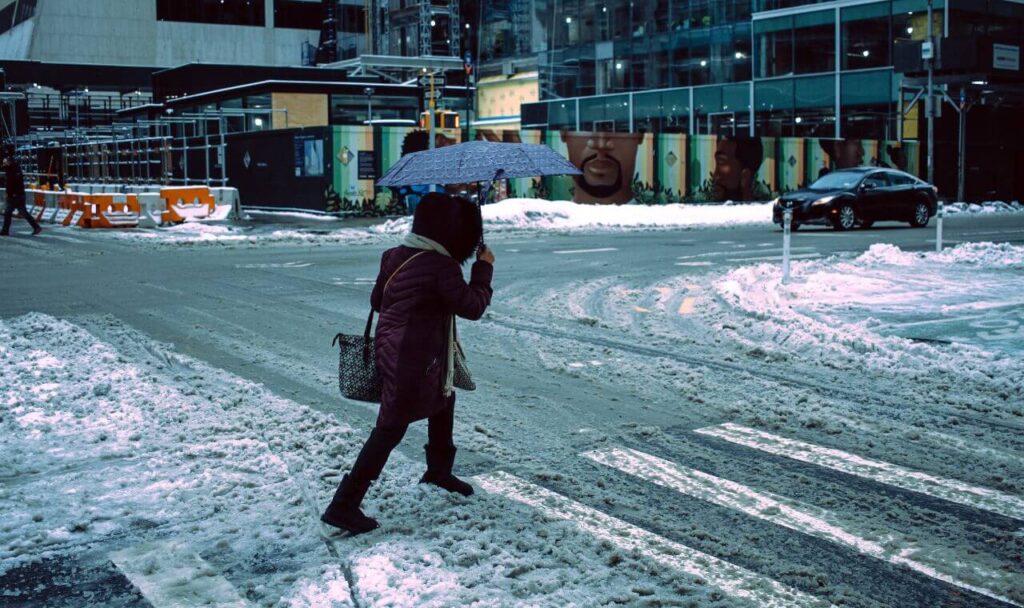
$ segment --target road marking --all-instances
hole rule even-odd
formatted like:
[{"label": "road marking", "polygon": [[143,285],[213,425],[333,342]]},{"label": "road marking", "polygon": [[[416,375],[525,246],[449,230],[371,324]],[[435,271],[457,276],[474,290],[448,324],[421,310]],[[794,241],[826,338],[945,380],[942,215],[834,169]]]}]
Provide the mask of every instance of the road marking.
[{"label": "road marking", "polygon": [[801,231],[797,234],[801,237],[807,236],[808,237],[842,238],[852,238],[857,235],[839,233],[831,231],[811,232]]},{"label": "road marking", "polygon": [[237,264],[234,266],[240,269],[253,269],[276,268],[304,268],[312,266],[313,263],[298,261],[296,262],[272,263],[259,263]]},{"label": "road marking", "polygon": [[161,542],[141,545],[109,554],[110,559],[142,594],[154,608],[178,608],[182,606],[215,606],[219,608],[241,608],[249,606],[232,585],[210,565],[185,545],[173,542]]},{"label": "road marking", "polygon": [[692,297],[685,297],[682,302],[678,310],[678,314],[683,315],[693,314],[696,298]]},{"label": "road marking", "polygon": [[766,607],[828,606],[827,602],[730,563],[665,538],[507,473],[499,472],[473,477],[481,488],[490,493],[500,495],[532,507],[550,518],[570,521],[584,532],[628,552],[634,552],[673,569],[701,578],[729,595],[750,600],[756,605]]},{"label": "road marking", "polygon": [[[782,255],[774,255],[772,256],[746,257],[734,258],[727,258],[726,262],[749,262],[772,261],[782,261]],[[822,254],[817,253],[790,254],[790,259],[812,259],[821,258]]]},{"label": "road marking", "polygon": [[573,250],[561,250],[553,251],[552,253],[560,255],[571,254],[594,253],[615,251],[619,250],[617,248],[610,247],[606,248],[585,249]]},{"label": "road marking", "polygon": [[764,520],[795,531],[842,545],[871,557],[908,568],[924,575],[957,587],[987,596],[1015,606],[1021,605],[991,590],[974,583],[966,582],[939,570],[946,567],[960,576],[968,576],[980,583],[1012,583],[1011,574],[977,567],[939,552],[920,552],[926,558],[939,554],[934,559],[938,564],[927,564],[912,557],[920,551],[914,546],[892,547],[893,537],[887,536],[878,541],[863,538],[826,519],[827,512],[805,505],[798,505],[792,502],[698,470],[685,468],[657,457],[636,450],[621,448],[608,448],[581,454],[586,458],[678,492]]},{"label": "road marking", "polygon": [[711,266],[714,264],[709,261],[698,261],[696,262],[676,262],[675,264],[676,266],[691,267],[698,267]]},{"label": "road marking", "polygon": [[638,306],[634,306],[634,310],[639,313],[651,313],[650,309],[645,308]]},{"label": "road marking", "polygon": [[1024,520],[1024,499],[987,488],[970,485],[960,481],[936,476],[845,452],[779,436],[755,429],[731,423],[726,423],[722,425],[697,429],[696,433],[717,438],[772,454],[813,464],[900,488],[1012,518]]},{"label": "road marking", "polygon": [[[753,256],[774,251],[781,253],[784,249],[781,247],[776,247],[771,249],[764,249],[757,251],[744,252],[730,251],[720,251],[689,255],[677,256],[677,260],[688,260],[700,258],[730,256]],[[817,248],[813,246],[802,246],[798,247],[792,247],[790,251],[816,251]]]}]

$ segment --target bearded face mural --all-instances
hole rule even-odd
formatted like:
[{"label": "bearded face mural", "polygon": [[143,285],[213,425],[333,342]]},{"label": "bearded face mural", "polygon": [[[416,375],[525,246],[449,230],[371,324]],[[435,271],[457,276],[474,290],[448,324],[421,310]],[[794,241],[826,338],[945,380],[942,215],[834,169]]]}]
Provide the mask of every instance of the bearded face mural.
[{"label": "bearded face mural", "polygon": [[573,132],[562,130],[561,139],[567,145],[569,160],[584,173],[573,178],[575,182],[574,203],[619,204],[628,203],[632,198],[632,181],[635,174],[637,150],[644,137],[642,133],[588,132]]}]

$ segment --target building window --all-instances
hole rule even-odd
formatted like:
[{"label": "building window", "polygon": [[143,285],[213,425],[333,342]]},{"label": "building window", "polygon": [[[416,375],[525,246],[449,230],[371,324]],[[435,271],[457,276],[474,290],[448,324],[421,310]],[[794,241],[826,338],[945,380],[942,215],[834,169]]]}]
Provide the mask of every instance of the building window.
[{"label": "building window", "polygon": [[274,0],[274,28],[283,28],[313,30],[320,30],[323,26],[323,3],[298,0]]},{"label": "building window", "polygon": [[842,28],[842,66],[844,70],[863,69],[892,65],[890,51],[892,38],[889,2],[883,2],[845,8],[841,12]]},{"label": "building window", "polygon": [[774,137],[789,137],[793,135],[794,103],[794,84],[793,79],[786,78],[762,81],[755,84],[755,99],[757,134],[761,136]]},{"label": "building window", "polygon": [[846,74],[842,75],[841,88],[842,112],[842,133],[844,137],[852,137],[866,139],[892,139],[888,126],[894,103],[892,87],[893,76],[890,69]]},{"label": "building window", "polygon": [[37,0],[19,0],[17,3],[17,10],[14,17],[14,24],[15,26],[33,17],[35,13],[37,2]]},{"label": "building window", "polygon": [[9,31],[13,26],[13,20],[16,3],[12,2],[5,7],[0,11],[0,34]]},{"label": "building window", "polygon": [[794,37],[795,41],[794,50],[794,71],[798,74],[829,72],[836,70],[835,51],[835,10],[799,14],[794,17]]},{"label": "building window", "polygon": [[793,20],[791,16],[781,18],[757,21],[754,25],[756,75],[759,79],[787,75],[794,73],[793,58],[794,43],[793,38]]},{"label": "building window", "polygon": [[179,0],[157,0],[157,20],[162,21],[171,21],[246,26],[265,26],[264,2],[260,0],[194,0],[186,2]]},{"label": "building window", "polygon": [[799,78],[794,80],[794,135],[800,137],[819,137],[830,138],[835,137],[836,118],[835,114],[836,94],[836,84],[835,75]]}]

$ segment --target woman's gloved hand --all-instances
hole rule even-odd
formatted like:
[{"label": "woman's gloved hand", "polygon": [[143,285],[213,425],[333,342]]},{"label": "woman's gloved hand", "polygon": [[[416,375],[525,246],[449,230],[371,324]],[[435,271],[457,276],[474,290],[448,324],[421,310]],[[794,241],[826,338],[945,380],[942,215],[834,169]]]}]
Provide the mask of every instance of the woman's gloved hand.
[{"label": "woman's gloved hand", "polygon": [[481,245],[477,252],[477,260],[486,262],[493,265],[495,261],[495,257],[492,250],[485,244],[481,244]]}]

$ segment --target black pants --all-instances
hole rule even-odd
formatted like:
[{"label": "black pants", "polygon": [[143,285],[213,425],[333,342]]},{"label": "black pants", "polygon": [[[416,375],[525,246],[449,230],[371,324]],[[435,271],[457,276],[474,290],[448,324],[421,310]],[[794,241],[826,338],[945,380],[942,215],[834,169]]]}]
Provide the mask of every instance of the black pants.
[{"label": "black pants", "polygon": [[[374,428],[359,454],[349,475],[354,481],[368,483],[378,478],[394,448],[399,444],[407,431],[408,425],[386,427],[378,425]],[[453,394],[446,409],[428,418],[428,445],[435,447],[453,447],[453,428],[455,398]]]},{"label": "black pants", "polygon": [[29,223],[32,227],[34,231],[39,230],[40,226],[35,219],[28,211],[26,207],[26,201],[24,197],[10,197],[7,201],[6,209],[5,209],[2,229],[0,232],[8,235],[14,211],[18,210],[21,214]]}]

